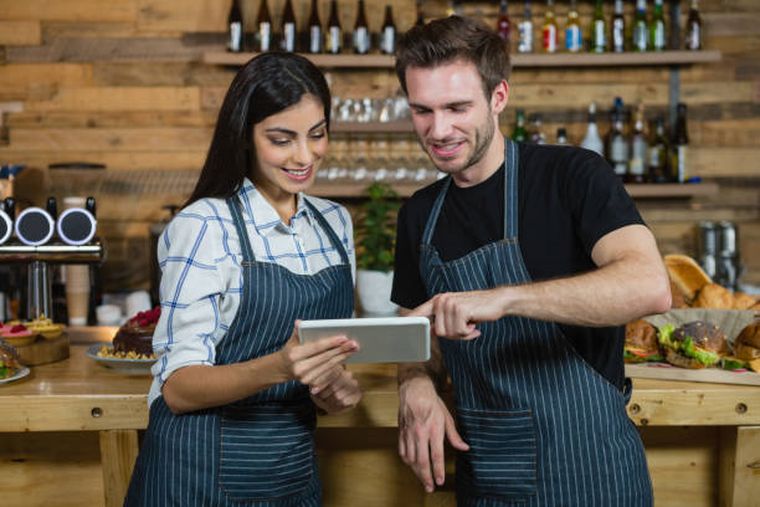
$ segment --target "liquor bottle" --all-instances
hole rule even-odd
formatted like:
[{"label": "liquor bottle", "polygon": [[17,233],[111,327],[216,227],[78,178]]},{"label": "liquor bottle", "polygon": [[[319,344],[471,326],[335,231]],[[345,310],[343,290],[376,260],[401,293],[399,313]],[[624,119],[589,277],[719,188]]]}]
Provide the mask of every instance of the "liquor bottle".
[{"label": "liquor bottle", "polygon": [[281,49],[285,51],[292,52],[296,50],[296,21],[291,0],[286,0],[283,13],[281,29],[282,36],[281,45]]},{"label": "liquor bottle", "polygon": [[543,50],[547,53],[555,53],[557,50],[558,28],[554,11],[554,0],[547,0],[547,6],[545,14],[545,18],[542,30]]},{"label": "liquor bottle", "polygon": [[608,159],[616,175],[623,179],[627,173],[630,149],[628,140],[625,135],[624,128],[624,118],[625,114],[623,102],[620,97],[616,97],[612,111],[611,122],[611,128],[608,137],[607,147]]},{"label": "liquor bottle", "polygon": [[631,183],[643,183],[645,180],[645,170],[648,146],[647,139],[644,130],[644,107],[642,103],[639,103],[634,118],[634,129],[631,141],[631,156],[627,178],[627,181]]},{"label": "liquor bottle", "polygon": [[654,0],[653,14],[652,21],[649,28],[649,44],[652,50],[657,51],[661,51],[665,49],[666,45],[666,29],[664,17],[663,0]]},{"label": "liquor bottle", "polygon": [[357,17],[353,33],[353,48],[355,53],[360,54],[368,54],[370,47],[369,32],[369,28],[367,23],[364,4],[364,0],[358,0]]},{"label": "liquor bottle", "polygon": [[323,38],[322,27],[318,9],[318,0],[312,0],[311,5],[311,11],[308,26],[308,45],[307,45],[309,53],[316,54],[323,52]]},{"label": "liquor bottle", "polygon": [[582,47],[582,33],[580,25],[579,15],[577,9],[577,0],[571,0],[565,32],[565,48],[568,52],[575,53],[580,51]]},{"label": "liquor bottle", "polygon": [[702,49],[702,25],[701,18],[698,7],[698,0],[692,0],[686,25],[686,36],[685,43],[686,49],[693,50],[698,50]]},{"label": "liquor bottle", "polygon": [[647,16],[646,12],[647,6],[646,0],[637,0],[632,35],[632,43],[631,45],[634,51],[643,52],[647,50],[648,29],[647,22]]},{"label": "liquor bottle", "polygon": [[655,183],[664,183],[672,181],[668,168],[668,158],[669,144],[665,132],[665,122],[663,116],[658,116],[655,120],[655,127],[648,151],[648,181]]},{"label": "liquor bottle", "polygon": [[615,0],[614,9],[614,13],[611,25],[611,47],[613,52],[620,53],[625,51],[625,31],[624,4],[623,0]]},{"label": "liquor bottle", "polygon": [[381,35],[380,48],[383,53],[388,54],[394,54],[396,46],[396,26],[393,18],[392,7],[391,5],[386,5],[385,10],[385,17],[382,29]]},{"label": "liquor bottle", "polygon": [[416,0],[415,4],[417,5],[415,6],[416,12],[416,17],[415,26],[421,26],[425,24],[424,12],[423,12],[422,8],[422,4],[423,0]]},{"label": "liquor bottle", "polygon": [[523,109],[516,109],[516,121],[514,130],[513,130],[511,138],[517,142],[525,142],[527,138],[527,132],[525,128],[525,114]]},{"label": "liquor bottle", "polygon": [[272,47],[271,45],[272,39],[272,22],[268,7],[267,0],[262,0],[257,17],[257,26],[258,30],[257,35],[257,47],[258,51],[263,52],[269,51]]},{"label": "liquor bottle", "polygon": [[343,34],[338,13],[337,0],[331,0],[326,39],[326,52],[333,54],[338,54],[341,52],[343,39]]},{"label": "liquor bottle", "polygon": [[243,49],[243,22],[242,15],[239,4],[239,0],[233,0],[228,18],[228,51],[233,52],[241,52]]},{"label": "liquor bottle", "polygon": [[672,0],[669,2],[670,8],[669,15],[670,21],[670,25],[668,41],[668,48],[672,50],[677,50],[681,49],[681,40],[680,42],[681,34],[680,21],[681,15],[680,4],[680,0]]},{"label": "liquor bottle", "polygon": [[499,14],[497,22],[497,33],[501,38],[509,43],[510,39],[511,31],[511,21],[508,14],[508,0],[500,0],[499,10]]},{"label": "liquor bottle", "polygon": [[591,51],[597,53],[602,53],[607,50],[606,29],[606,25],[604,15],[603,0],[596,0],[592,22],[591,47]]},{"label": "liquor bottle", "polygon": [[581,143],[581,147],[595,152],[604,157],[604,144],[599,134],[598,127],[596,121],[596,105],[593,101],[589,106],[588,111],[588,121],[586,133]]},{"label": "liquor bottle", "polygon": [[546,137],[543,131],[542,118],[541,114],[534,114],[532,120],[532,126],[530,136],[530,142],[534,144],[542,145],[546,143]]},{"label": "liquor bottle", "polygon": [[677,108],[677,117],[671,152],[671,171],[675,180],[679,183],[684,183],[687,179],[687,169],[686,171],[688,140],[686,116],[687,114],[687,106],[683,103],[678,103]]},{"label": "liquor bottle", "polygon": [[563,127],[561,127],[557,129],[556,140],[556,144],[559,145],[568,145],[568,141],[566,129]]},{"label": "liquor bottle", "polygon": [[533,53],[533,25],[530,0],[525,0],[524,15],[522,20],[518,26],[519,37],[518,46],[518,53]]}]

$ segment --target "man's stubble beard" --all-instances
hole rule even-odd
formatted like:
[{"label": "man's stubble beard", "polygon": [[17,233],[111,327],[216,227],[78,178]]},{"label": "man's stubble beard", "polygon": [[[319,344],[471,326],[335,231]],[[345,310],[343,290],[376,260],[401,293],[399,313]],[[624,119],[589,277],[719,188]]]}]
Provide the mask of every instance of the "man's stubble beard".
[{"label": "man's stubble beard", "polygon": [[[447,170],[439,168],[436,164],[436,169],[447,174],[455,174],[460,173],[480,162],[487,152],[495,132],[495,126],[489,115],[489,121],[485,122],[485,127],[476,129],[475,136],[475,149],[470,157],[461,167]],[[418,143],[435,166],[435,160],[428,150],[418,135],[417,137]]]}]

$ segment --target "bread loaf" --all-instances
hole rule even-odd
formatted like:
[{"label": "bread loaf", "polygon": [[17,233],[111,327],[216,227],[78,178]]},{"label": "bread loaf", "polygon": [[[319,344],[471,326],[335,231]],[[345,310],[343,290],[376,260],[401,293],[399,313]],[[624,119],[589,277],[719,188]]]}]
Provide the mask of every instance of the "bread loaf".
[{"label": "bread loaf", "polygon": [[706,285],[713,282],[710,278],[694,260],[689,256],[678,254],[672,254],[664,256],[664,261],[671,280],[688,302],[694,301],[699,291]]}]

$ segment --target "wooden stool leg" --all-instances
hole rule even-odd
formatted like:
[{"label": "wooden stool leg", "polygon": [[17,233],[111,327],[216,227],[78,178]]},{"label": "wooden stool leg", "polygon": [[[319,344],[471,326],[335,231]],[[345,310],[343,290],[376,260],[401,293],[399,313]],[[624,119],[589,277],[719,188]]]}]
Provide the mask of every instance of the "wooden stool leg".
[{"label": "wooden stool leg", "polygon": [[758,500],[760,496],[760,425],[750,427],[725,427],[721,429],[721,442],[719,464],[720,507],[746,507],[758,505]]},{"label": "wooden stool leg", "polygon": [[105,430],[99,432],[100,440],[101,463],[103,472],[103,481],[106,507],[121,507],[124,501],[134,465],[136,460],[139,448],[137,430]]}]

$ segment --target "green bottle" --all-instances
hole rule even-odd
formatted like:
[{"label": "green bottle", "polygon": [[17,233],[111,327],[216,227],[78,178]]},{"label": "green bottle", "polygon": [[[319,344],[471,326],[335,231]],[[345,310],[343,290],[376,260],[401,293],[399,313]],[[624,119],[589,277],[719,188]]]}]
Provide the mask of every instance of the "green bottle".
[{"label": "green bottle", "polygon": [[667,36],[664,15],[663,0],[654,0],[653,17],[649,28],[650,30],[650,45],[652,50],[657,51],[661,51],[665,49]]},{"label": "green bottle", "polygon": [[525,128],[525,114],[523,109],[516,109],[516,121],[514,130],[513,130],[511,138],[517,142],[522,142],[526,141],[527,137],[527,132]]},{"label": "green bottle", "polygon": [[603,53],[607,50],[606,29],[606,24],[604,16],[603,0],[596,0],[592,22],[591,35],[591,51],[597,53]]},{"label": "green bottle", "polygon": [[646,17],[646,0],[637,0],[632,35],[632,42],[631,46],[634,51],[643,52],[647,51],[647,41],[649,33]]}]

